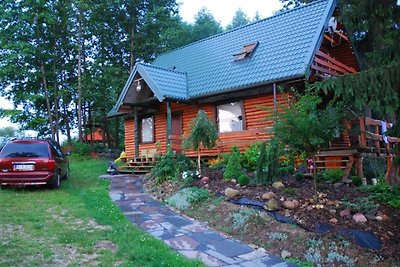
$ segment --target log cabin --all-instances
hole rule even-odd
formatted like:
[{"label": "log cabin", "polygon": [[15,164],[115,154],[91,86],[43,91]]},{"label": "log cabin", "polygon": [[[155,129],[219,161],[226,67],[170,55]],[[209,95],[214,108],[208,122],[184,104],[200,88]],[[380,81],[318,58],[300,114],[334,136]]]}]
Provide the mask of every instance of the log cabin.
[{"label": "log cabin", "polygon": [[[300,90],[305,89],[305,83],[324,79],[328,77],[359,72],[357,58],[344,26],[337,20],[338,12],[335,0],[321,0],[286,11],[281,12],[273,16],[193,43],[156,57],[152,64],[137,61],[115,105],[109,113],[109,117],[124,116],[125,134],[125,150],[127,157],[132,158],[132,162],[148,161],[156,150],[162,153],[166,151],[167,144],[171,144],[174,151],[179,152],[181,137],[190,134],[190,123],[195,117],[199,109],[205,110],[210,118],[215,121],[219,131],[218,145],[213,149],[202,151],[202,155],[213,156],[229,151],[233,145],[238,146],[242,151],[254,141],[271,139],[270,129],[273,122],[266,119],[284,102],[285,93],[277,89],[294,87]],[[316,159],[324,164],[318,168],[338,167],[348,170],[359,155],[351,147],[349,134],[345,132],[332,144],[332,150],[339,151],[332,155],[327,152]],[[195,156],[194,151],[186,151],[187,156]],[[270,107],[266,111],[259,106]],[[325,162],[330,160],[330,165]]]}]

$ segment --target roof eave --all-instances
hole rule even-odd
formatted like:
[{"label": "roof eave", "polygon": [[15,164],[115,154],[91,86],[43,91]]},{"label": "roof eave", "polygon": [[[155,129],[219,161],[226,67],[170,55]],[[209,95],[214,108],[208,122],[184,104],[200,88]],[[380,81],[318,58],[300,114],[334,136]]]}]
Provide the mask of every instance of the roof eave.
[{"label": "roof eave", "polygon": [[225,94],[250,88],[262,86],[270,85],[278,83],[282,83],[282,82],[291,80],[295,79],[304,78],[304,74],[296,74],[298,75],[289,76],[282,78],[274,80],[246,85],[244,86],[235,87],[228,89],[220,91],[210,93],[192,97],[191,96],[190,100],[195,100],[204,98],[212,96],[221,94]]},{"label": "roof eave", "polygon": [[323,16],[322,16],[319,29],[320,29],[320,31],[318,35],[314,38],[313,43],[309,52],[306,58],[307,61],[305,67],[305,76],[306,80],[308,80],[310,75],[311,70],[310,69],[312,63],[315,56],[316,51],[318,50],[322,43],[324,33],[329,21],[332,16],[337,5],[337,1],[335,0],[329,0],[328,4]]}]

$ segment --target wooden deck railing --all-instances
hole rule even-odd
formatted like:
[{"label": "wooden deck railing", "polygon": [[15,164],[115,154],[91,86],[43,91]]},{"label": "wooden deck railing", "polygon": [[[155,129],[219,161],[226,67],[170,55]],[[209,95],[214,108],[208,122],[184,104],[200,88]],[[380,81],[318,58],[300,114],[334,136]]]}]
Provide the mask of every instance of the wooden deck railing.
[{"label": "wooden deck railing", "polygon": [[391,154],[391,150],[394,144],[400,143],[400,138],[387,136],[383,132],[381,127],[385,125],[388,131],[392,126],[392,124],[382,121],[374,119],[367,117],[360,117],[359,119],[360,129],[360,133],[359,138],[360,148],[373,150],[375,152],[379,154],[385,151],[387,155]]}]

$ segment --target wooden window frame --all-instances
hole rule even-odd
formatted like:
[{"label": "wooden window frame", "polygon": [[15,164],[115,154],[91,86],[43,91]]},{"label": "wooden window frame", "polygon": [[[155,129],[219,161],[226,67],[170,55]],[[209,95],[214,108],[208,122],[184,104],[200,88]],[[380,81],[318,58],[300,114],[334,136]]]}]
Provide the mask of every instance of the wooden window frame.
[{"label": "wooden window frame", "polygon": [[[243,100],[230,100],[232,101],[227,101],[216,103],[213,110],[215,122],[217,126],[218,132],[218,134],[222,134],[235,132],[239,132],[247,130],[246,125],[246,116],[244,104]],[[230,103],[239,103],[241,109],[242,117],[242,130],[236,131],[220,132],[219,118],[218,113],[218,107],[221,105],[229,104]]]},{"label": "wooden window frame", "polygon": [[247,44],[242,47],[242,51],[233,55],[235,59],[235,61],[240,61],[244,59],[249,58],[253,53],[257,47],[259,43],[258,41],[256,42]]},{"label": "wooden window frame", "polygon": [[[143,116],[139,118],[139,143],[142,144],[151,144],[155,143],[155,116],[153,115],[149,115],[151,116]],[[143,132],[142,123],[143,119],[147,119],[148,118],[152,118],[153,130],[152,139],[151,141],[143,142],[142,138]]]}]

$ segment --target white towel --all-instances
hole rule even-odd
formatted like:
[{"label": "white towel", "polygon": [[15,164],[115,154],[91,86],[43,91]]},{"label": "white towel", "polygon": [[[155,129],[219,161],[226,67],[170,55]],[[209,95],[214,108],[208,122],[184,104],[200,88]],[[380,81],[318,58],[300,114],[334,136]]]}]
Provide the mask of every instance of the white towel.
[{"label": "white towel", "polygon": [[381,130],[383,138],[384,143],[388,144],[386,143],[388,143],[388,138],[386,134],[387,129],[387,125],[385,121],[381,121]]}]

